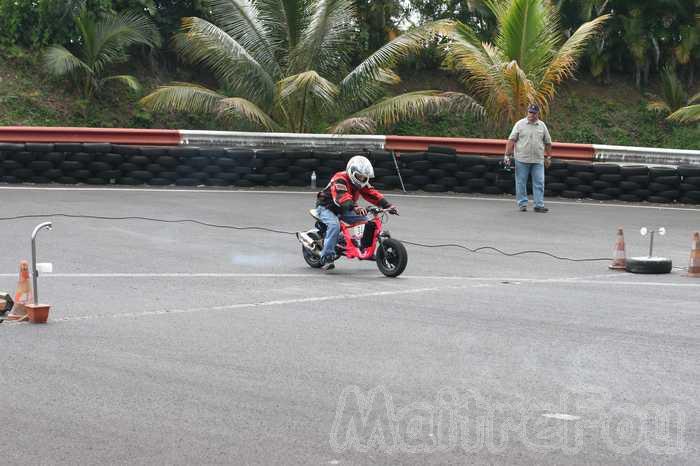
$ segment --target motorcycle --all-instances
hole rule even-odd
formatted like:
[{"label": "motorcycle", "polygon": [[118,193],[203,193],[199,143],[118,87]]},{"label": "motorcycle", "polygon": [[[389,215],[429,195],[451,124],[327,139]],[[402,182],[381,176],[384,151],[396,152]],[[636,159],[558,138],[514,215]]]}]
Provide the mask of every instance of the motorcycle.
[{"label": "motorcycle", "polygon": [[[399,241],[391,237],[389,232],[382,227],[387,221],[387,214],[392,213],[391,209],[382,209],[371,205],[366,211],[373,217],[371,219],[350,224],[340,221],[340,233],[336,247],[336,254],[350,259],[369,260],[375,261],[380,272],[388,277],[397,277],[406,269],[408,259],[407,252],[404,245]],[[320,254],[322,250],[327,226],[321,221],[315,208],[309,210],[310,215],[316,220],[315,227],[305,232],[295,233],[302,246],[303,258],[311,268],[321,268]]]}]

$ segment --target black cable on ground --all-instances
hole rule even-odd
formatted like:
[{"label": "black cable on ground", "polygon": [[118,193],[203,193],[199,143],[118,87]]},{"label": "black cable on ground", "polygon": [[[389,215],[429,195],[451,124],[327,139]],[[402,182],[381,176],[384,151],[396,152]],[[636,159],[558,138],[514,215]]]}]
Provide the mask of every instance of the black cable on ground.
[{"label": "black cable on ground", "polygon": [[[103,220],[139,220],[173,224],[191,223],[207,227],[227,229],[242,231],[248,230],[255,231],[263,231],[286,235],[294,235],[297,233],[265,227],[253,226],[239,226],[215,224],[191,219],[177,219],[169,220],[138,216],[132,216],[116,217],[55,213],[53,214],[37,214],[23,215],[11,217],[0,217],[0,221],[6,221],[33,218],[61,217],[68,218],[79,218]],[[508,257],[513,257],[528,254],[538,254],[547,256],[557,260],[576,262],[586,262],[611,261],[613,258],[588,258],[578,259],[554,255],[545,251],[533,250],[529,250],[510,253],[505,252],[493,246],[484,246],[473,249],[459,244],[450,243],[448,244],[437,244],[431,245],[401,240],[402,243],[418,247],[429,248],[458,248],[473,253],[477,253],[489,250],[494,251]],[[678,267],[673,267],[682,270],[687,270],[686,268]]]},{"label": "black cable on ground", "polygon": [[179,219],[169,220],[146,217],[135,216],[115,217],[87,215],[78,215],[70,214],[56,213],[54,214],[40,214],[24,215],[12,217],[0,217],[0,221],[5,221],[32,218],[62,217],[67,218],[80,218],[104,220],[140,220],[167,223],[190,223],[215,228],[219,228],[237,230],[256,230],[288,235],[295,235],[295,232],[291,232],[264,227],[252,226],[239,226],[214,224],[196,220],[188,219]]},{"label": "black cable on ground", "polygon": [[544,251],[534,250],[529,250],[512,253],[508,253],[491,246],[485,246],[474,249],[458,244],[443,244],[429,245],[401,240],[402,243],[419,247],[430,248],[439,248],[450,247],[459,248],[474,253],[478,253],[482,251],[491,250],[499,253],[505,256],[512,257],[527,254],[539,254],[548,256],[555,259],[560,260],[575,262],[611,261],[613,258],[592,258],[576,259],[558,256]]}]

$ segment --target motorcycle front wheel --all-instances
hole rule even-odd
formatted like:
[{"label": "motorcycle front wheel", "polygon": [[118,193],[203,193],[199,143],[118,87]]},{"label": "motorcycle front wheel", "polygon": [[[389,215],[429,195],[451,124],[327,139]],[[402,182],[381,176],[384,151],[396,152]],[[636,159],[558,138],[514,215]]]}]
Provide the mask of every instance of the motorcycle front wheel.
[{"label": "motorcycle front wheel", "polygon": [[397,277],[404,271],[407,265],[407,252],[404,245],[400,241],[389,238],[383,240],[376,253],[376,260],[377,266],[381,273],[388,277]]}]

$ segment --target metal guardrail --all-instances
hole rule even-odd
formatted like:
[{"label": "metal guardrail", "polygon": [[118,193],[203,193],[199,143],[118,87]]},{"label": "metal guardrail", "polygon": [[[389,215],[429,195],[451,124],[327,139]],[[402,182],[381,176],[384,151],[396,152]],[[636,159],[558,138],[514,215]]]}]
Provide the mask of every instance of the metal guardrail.
[{"label": "metal guardrail", "polygon": [[621,146],[599,145],[593,145],[595,152],[594,160],[604,162],[631,163],[637,163],[649,165],[671,165],[700,164],[700,151],[672,149],[652,148],[645,148]]},{"label": "metal guardrail", "polygon": [[215,146],[238,147],[288,149],[313,149],[335,151],[368,150],[379,150],[384,148],[386,136],[362,135],[299,134],[292,133],[227,132],[181,130],[182,143],[187,145],[202,146]]},{"label": "metal guardrail", "polygon": [[[54,127],[17,127],[0,127],[0,142],[17,143],[110,143],[119,144],[173,146],[181,145],[289,149],[341,151],[377,150],[412,151],[426,151],[430,145],[453,147],[459,154],[502,155],[505,149],[506,140],[489,139],[367,135],[339,135],[317,134],[239,132],[145,129]],[[700,150],[684,150],[601,145],[573,144],[554,142],[553,155],[559,158],[600,162],[633,163],[651,165],[667,165],[700,164]]]},{"label": "metal guardrail", "polygon": [[180,131],[176,130],[144,129],[102,128],[56,127],[0,127],[0,142],[19,143],[104,143],[146,145],[179,145],[181,140]]},{"label": "metal guardrail", "polygon": [[[385,149],[399,151],[426,151],[430,145],[451,147],[461,154],[494,155],[502,156],[506,148],[507,140],[433,137],[391,136],[386,136]],[[594,154],[593,145],[562,143],[554,142],[552,150],[553,156],[560,158],[593,161]]]}]

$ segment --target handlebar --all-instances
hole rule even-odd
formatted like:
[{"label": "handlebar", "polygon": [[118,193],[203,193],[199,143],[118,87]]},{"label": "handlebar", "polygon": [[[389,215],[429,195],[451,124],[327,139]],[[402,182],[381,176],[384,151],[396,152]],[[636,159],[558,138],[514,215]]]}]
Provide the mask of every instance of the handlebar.
[{"label": "handlebar", "polygon": [[388,213],[394,215],[399,215],[397,211],[392,208],[385,209],[374,206],[370,206],[366,209],[368,213],[375,215],[376,215],[384,213]]}]

